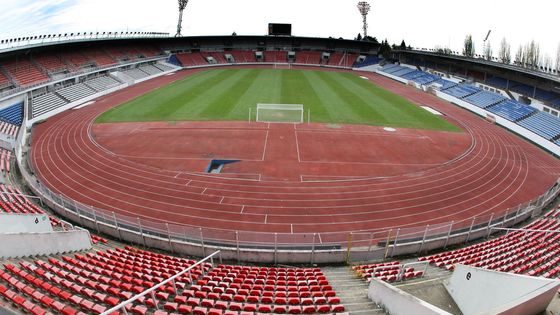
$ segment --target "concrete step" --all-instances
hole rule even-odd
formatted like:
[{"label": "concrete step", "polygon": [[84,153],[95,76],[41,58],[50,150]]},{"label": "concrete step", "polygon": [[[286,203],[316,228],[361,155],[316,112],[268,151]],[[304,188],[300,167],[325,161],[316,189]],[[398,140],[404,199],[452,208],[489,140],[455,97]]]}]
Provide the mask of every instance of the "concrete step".
[{"label": "concrete step", "polygon": [[346,266],[342,267],[323,267],[322,270],[330,284],[337,293],[337,296],[341,298],[341,303],[345,306],[346,310],[349,314],[354,314],[358,315],[363,314],[386,314],[384,310],[370,300],[367,296],[368,286],[367,282],[355,276],[349,267]]}]

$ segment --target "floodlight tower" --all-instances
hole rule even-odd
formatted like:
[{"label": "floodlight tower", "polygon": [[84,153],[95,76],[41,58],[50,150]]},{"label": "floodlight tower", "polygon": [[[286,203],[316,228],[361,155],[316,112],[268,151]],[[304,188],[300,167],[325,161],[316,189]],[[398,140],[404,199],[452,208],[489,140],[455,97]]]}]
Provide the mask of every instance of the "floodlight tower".
[{"label": "floodlight tower", "polygon": [[182,20],[183,12],[189,0],[178,0],[179,8],[179,17],[178,21],[176,37],[181,36]]},{"label": "floodlight tower", "polygon": [[369,3],[365,1],[360,1],[357,6],[362,16],[363,20],[363,37],[366,38],[367,36],[367,26],[368,28],[367,19],[367,15],[371,9],[371,7]]}]

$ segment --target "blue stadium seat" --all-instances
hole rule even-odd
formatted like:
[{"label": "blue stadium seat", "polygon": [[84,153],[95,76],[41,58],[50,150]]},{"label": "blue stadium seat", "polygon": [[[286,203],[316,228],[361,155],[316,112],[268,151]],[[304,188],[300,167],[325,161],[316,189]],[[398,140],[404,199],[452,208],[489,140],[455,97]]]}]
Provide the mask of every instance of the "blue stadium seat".
[{"label": "blue stadium seat", "polygon": [[474,105],[482,108],[486,108],[490,106],[494,105],[507,99],[499,94],[485,91],[481,91],[477,93],[476,93],[465,98],[463,99],[466,101]]},{"label": "blue stadium seat", "polygon": [[450,95],[461,99],[481,91],[480,89],[474,86],[462,84],[461,84],[449,88],[442,91],[445,93]]},{"label": "blue stadium seat", "polygon": [[356,67],[364,67],[374,65],[379,63],[382,59],[377,56],[373,55],[368,55],[365,60],[362,62],[361,63],[357,62],[352,66]]},{"label": "blue stadium seat", "polygon": [[413,79],[412,80],[417,83],[424,85],[429,84],[436,81],[440,79],[440,77],[435,75],[426,73],[424,76],[417,77]]},{"label": "blue stadium seat", "polygon": [[441,91],[443,91],[456,86],[459,85],[456,83],[448,80],[442,79],[444,78],[440,78],[433,83],[440,86],[439,89]]},{"label": "blue stadium seat", "polygon": [[518,122],[518,124],[535,133],[543,137],[548,140],[550,140],[560,135],[560,119],[557,117],[547,113],[543,112],[539,112],[529,117]]},{"label": "blue stadium seat", "polygon": [[522,104],[518,102],[511,100],[505,100],[493,106],[488,107],[487,110],[504,118],[511,121],[515,122],[520,120],[529,116],[537,111],[536,109],[530,106]]},{"label": "blue stadium seat", "polygon": [[0,110],[0,120],[4,121],[11,124],[20,126],[22,124],[23,118],[23,103],[18,103],[4,108]]},{"label": "blue stadium seat", "polygon": [[416,78],[421,77],[426,75],[426,73],[418,70],[414,70],[414,71],[404,74],[406,75],[401,75],[401,77],[408,80],[412,80]]},{"label": "blue stadium seat", "polygon": [[391,73],[393,75],[401,77],[406,74],[410,73],[417,70],[410,68],[402,66],[400,66],[402,67],[398,70]]},{"label": "blue stadium seat", "polygon": [[506,79],[499,77],[491,77],[486,79],[485,83],[492,86],[503,89],[507,89],[508,87],[508,83]]}]

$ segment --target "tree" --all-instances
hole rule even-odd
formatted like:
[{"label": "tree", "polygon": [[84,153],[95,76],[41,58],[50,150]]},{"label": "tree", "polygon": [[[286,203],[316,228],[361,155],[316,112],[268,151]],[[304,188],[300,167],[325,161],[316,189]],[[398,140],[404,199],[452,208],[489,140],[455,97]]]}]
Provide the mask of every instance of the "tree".
[{"label": "tree", "polygon": [[560,42],[558,45],[556,56],[556,60],[555,65],[556,63],[556,69],[559,75],[560,75]]},{"label": "tree", "polygon": [[407,46],[404,40],[403,39],[400,45],[400,49],[401,49],[405,50],[407,47]]},{"label": "tree", "polygon": [[488,42],[487,41],[485,48],[484,46],[484,50],[483,54],[485,59],[488,60],[492,60],[492,56],[493,52],[491,46],[492,45]]},{"label": "tree", "polygon": [[467,35],[464,42],[463,55],[467,57],[473,57],[475,53],[475,49],[473,40],[472,39],[472,35],[468,34],[470,35]]},{"label": "tree", "polygon": [[449,55],[453,53],[452,52],[451,49],[447,47],[435,46],[434,50],[435,50],[436,53],[441,54]]},{"label": "tree", "polygon": [[500,61],[504,63],[509,64],[511,61],[511,47],[509,43],[507,41],[505,37],[504,37],[501,42],[500,45],[499,56],[498,56]]},{"label": "tree", "polygon": [[360,41],[362,40],[362,36],[361,33],[359,33],[356,38],[355,40]]},{"label": "tree", "polygon": [[391,46],[389,45],[387,40],[385,39],[381,44],[379,50],[379,54],[382,55],[385,59],[389,59],[391,56]]},{"label": "tree", "polygon": [[515,56],[515,64],[522,66],[524,66],[524,49],[522,45],[520,45]]}]

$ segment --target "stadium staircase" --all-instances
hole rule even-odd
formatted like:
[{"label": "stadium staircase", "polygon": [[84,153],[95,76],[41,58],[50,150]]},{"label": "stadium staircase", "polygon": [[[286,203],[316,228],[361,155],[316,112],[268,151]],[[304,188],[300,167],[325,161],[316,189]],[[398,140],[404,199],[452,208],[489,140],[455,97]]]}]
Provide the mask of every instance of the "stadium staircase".
[{"label": "stadium staircase", "polygon": [[367,296],[368,287],[369,283],[357,278],[348,267],[323,267],[322,270],[325,276],[328,278],[333,290],[337,292],[342,304],[345,306],[347,312],[352,315],[369,314],[386,314],[386,312],[380,307],[371,301]]}]

